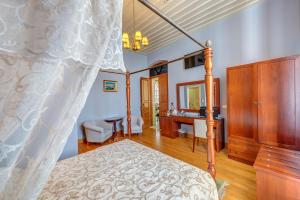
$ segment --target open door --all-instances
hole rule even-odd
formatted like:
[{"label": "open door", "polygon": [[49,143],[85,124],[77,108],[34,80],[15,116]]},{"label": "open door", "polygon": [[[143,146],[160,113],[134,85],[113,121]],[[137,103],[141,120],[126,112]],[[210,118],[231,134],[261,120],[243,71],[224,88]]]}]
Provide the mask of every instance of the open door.
[{"label": "open door", "polygon": [[140,80],[140,84],[141,92],[140,90],[141,102],[141,114],[144,121],[144,128],[149,128],[151,124],[151,98],[150,94],[151,88],[151,82],[149,78],[145,78],[143,76]]}]

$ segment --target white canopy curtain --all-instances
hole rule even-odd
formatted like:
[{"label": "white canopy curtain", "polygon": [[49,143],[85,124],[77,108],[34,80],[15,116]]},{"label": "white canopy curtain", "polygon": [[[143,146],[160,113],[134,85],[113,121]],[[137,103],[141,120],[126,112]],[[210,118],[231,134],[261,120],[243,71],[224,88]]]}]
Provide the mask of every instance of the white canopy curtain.
[{"label": "white canopy curtain", "polygon": [[99,68],[106,69],[111,68],[124,70],[121,36],[122,0],[0,0],[0,7],[0,139],[0,199],[36,199],[47,180],[49,175],[60,155],[85,102],[90,89],[97,75]]}]

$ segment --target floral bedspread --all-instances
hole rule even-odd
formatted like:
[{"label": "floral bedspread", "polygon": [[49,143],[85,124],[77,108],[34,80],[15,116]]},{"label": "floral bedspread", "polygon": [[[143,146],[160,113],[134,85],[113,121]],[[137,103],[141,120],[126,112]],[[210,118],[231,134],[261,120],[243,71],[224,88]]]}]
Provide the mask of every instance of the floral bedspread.
[{"label": "floral bedspread", "polygon": [[99,199],[121,199],[125,200],[144,199],[154,200],[173,199],[217,200],[218,196],[215,182],[207,172],[179,160],[173,158],[162,153],[130,140],[124,140],[113,144],[101,147],[87,153],[58,162],[50,177],[48,182],[43,191],[40,195],[39,199],[78,199],[82,200]]}]

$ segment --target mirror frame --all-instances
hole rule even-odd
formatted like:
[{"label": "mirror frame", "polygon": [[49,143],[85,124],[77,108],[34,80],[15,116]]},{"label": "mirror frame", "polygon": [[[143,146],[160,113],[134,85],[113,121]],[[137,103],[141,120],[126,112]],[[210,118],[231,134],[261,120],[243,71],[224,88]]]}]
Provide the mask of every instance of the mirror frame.
[{"label": "mirror frame", "polygon": [[[200,108],[199,110],[191,109],[181,109],[180,106],[180,86],[194,85],[197,84],[205,84],[205,80],[199,80],[197,81],[188,82],[178,83],[176,84],[177,102],[177,109],[178,111],[191,112],[200,112]],[[214,97],[213,101],[215,106],[218,110],[220,113],[220,79],[218,78],[214,78],[213,83]]]}]

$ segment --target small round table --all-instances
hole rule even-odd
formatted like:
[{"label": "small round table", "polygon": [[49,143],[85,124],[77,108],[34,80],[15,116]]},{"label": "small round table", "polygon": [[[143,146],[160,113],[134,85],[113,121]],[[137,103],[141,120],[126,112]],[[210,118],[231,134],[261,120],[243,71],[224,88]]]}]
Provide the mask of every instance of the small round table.
[{"label": "small round table", "polygon": [[114,132],[113,135],[113,139],[114,141],[117,133],[117,125],[116,127],[117,122],[122,120],[124,118],[122,117],[112,117],[110,118],[104,119],[104,121],[106,121],[108,123],[112,123],[113,125]]}]

